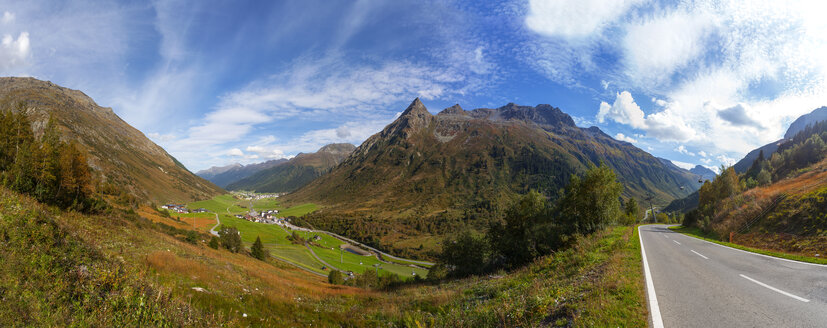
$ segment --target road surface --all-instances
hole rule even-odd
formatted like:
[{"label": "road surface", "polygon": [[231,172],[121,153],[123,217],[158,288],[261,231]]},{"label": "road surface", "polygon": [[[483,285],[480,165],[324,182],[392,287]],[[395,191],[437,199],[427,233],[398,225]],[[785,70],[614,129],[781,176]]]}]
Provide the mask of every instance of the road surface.
[{"label": "road surface", "polygon": [[827,327],[827,266],[791,261],[738,250],[705,241],[668,230],[666,225],[647,225],[639,227],[642,246],[650,312],[650,324],[654,327]]}]

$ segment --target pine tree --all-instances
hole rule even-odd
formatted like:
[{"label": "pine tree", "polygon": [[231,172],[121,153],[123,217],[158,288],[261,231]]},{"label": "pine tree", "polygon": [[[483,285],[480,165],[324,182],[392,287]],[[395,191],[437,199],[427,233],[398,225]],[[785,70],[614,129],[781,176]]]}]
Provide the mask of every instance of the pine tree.
[{"label": "pine tree", "polygon": [[264,261],[269,257],[269,253],[268,251],[264,249],[263,245],[260,239],[261,238],[257,236],[256,240],[253,244],[251,250],[252,256],[260,260]]}]

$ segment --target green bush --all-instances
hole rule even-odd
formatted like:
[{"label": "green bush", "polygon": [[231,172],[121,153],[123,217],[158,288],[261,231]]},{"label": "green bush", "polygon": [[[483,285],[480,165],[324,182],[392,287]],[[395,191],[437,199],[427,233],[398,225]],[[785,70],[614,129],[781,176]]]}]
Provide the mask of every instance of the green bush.
[{"label": "green bush", "polygon": [[337,270],[333,269],[329,274],[328,277],[328,283],[336,285],[340,285],[344,284],[344,279],[341,272]]}]

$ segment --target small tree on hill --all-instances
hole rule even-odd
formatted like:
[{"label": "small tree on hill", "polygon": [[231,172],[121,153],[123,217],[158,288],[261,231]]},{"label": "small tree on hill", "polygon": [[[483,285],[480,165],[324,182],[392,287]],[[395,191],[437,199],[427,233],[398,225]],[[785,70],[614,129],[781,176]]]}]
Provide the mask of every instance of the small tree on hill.
[{"label": "small tree on hill", "polygon": [[214,249],[218,249],[220,245],[219,240],[219,238],[215,236],[212,236],[209,243],[209,247],[213,248]]},{"label": "small tree on hill", "polygon": [[340,285],[344,284],[344,280],[343,276],[340,271],[336,270],[331,270],[331,271],[328,276],[328,280],[330,284],[339,285]]},{"label": "small tree on hill", "polygon": [[240,235],[237,229],[233,227],[222,226],[218,233],[222,246],[233,252],[238,252],[241,248],[241,240]]},{"label": "small tree on hill", "polygon": [[257,259],[264,261],[269,257],[269,252],[265,249],[264,248],[259,236],[258,238],[258,235],[256,240],[252,246],[251,250],[252,256],[256,258]]}]

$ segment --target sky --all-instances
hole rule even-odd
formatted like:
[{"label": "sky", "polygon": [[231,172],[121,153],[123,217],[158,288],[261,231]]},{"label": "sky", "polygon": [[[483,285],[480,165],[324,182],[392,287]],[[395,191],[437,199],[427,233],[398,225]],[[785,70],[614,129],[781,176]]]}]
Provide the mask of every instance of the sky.
[{"label": "sky", "polygon": [[564,110],[582,127],[597,126],[610,135],[684,167],[702,165],[713,168],[734,163],[752,149],[780,139],[793,119],[827,103],[827,21],[821,17],[827,10],[821,1],[672,1],[622,0],[484,1],[290,1],[0,1],[0,76],[30,76],[82,91],[138,129],[194,171],[234,163],[253,163],[315,151],[327,143],[348,142],[357,145],[392,121],[418,96],[433,114],[456,103],[466,109],[499,107],[511,102],[523,105],[549,104]]}]

